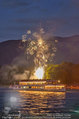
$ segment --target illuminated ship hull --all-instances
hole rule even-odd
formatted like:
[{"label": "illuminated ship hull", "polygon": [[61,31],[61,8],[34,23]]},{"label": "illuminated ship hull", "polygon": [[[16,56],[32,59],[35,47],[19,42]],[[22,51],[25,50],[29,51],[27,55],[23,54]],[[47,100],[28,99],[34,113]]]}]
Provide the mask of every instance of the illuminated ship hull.
[{"label": "illuminated ship hull", "polygon": [[55,89],[57,88],[49,89],[43,89],[33,88],[35,89],[29,88],[22,88],[16,87],[18,88],[15,87],[10,88],[16,90],[20,90],[33,91],[45,91],[58,92],[65,92],[67,90],[65,88],[61,89]]}]

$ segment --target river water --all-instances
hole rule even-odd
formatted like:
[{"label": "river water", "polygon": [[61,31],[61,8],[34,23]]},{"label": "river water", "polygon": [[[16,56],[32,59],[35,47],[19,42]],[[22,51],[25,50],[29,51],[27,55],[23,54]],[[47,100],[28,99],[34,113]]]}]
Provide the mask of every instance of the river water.
[{"label": "river water", "polygon": [[[49,118],[50,119],[79,119],[79,91],[74,91],[60,92],[51,92],[35,91],[27,91],[19,90],[19,91],[7,89],[8,88],[0,88],[0,117],[3,118],[8,115],[10,116],[9,113],[11,114],[13,113],[15,114],[16,112],[20,114],[19,118],[24,119],[28,118],[43,119]],[[8,112],[5,111],[8,110]],[[15,119],[15,117],[12,118]]]}]

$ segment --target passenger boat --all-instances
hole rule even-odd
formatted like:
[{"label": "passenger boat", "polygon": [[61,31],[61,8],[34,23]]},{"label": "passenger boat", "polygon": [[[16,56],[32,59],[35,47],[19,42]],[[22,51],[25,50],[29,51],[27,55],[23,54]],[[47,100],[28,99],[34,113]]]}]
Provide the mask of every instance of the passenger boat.
[{"label": "passenger boat", "polygon": [[10,86],[11,89],[20,90],[34,91],[53,91],[56,92],[54,91],[59,92],[65,92],[66,90],[66,88],[64,84],[55,84],[50,80],[29,80],[25,81],[27,80],[23,80],[18,82],[20,83],[18,85]]}]

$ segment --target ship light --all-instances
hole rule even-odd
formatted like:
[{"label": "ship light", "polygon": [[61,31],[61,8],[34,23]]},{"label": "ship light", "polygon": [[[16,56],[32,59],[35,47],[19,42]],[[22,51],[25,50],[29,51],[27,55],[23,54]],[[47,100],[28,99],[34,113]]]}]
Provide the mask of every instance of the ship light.
[{"label": "ship light", "polygon": [[27,87],[24,86],[23,88],[25,89]]}]

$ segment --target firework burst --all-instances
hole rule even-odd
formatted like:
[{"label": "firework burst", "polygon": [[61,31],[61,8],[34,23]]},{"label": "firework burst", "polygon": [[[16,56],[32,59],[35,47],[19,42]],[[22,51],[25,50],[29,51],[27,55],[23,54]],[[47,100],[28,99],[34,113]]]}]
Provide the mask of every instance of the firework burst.
[{"label": "firework burst", "polygon": [[46,40],[44,36],[45,32],[44,32],[43,28],[41,28],[39,33],[36,32],[32,33],[29,29],[26,34],[22,36],[22,42],[24,42],[24,44],[27,40],[27,44],[26,51],[27,61],[29,61],[31,56],[33,57],[33,61],[35,65],[35,68],[41,67],[45,67],[47,65],[48,61],[53,60],[53,58],[55,55],[56,50],[57,50],[53,43],[52,44],[47,40]]}]

